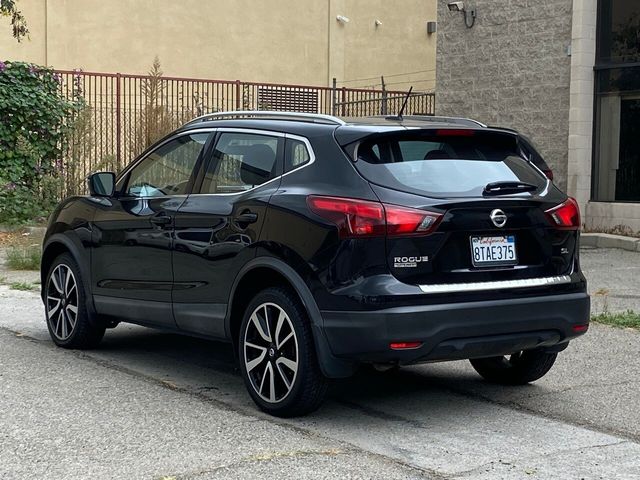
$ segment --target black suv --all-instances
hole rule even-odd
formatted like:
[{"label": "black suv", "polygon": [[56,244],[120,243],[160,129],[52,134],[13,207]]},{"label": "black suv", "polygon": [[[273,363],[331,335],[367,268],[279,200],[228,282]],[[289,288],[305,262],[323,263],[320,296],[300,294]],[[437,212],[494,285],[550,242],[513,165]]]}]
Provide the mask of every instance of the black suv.
[{"label": "black suv", "polygon": [[42,281],[47,323],[53,342],[64,348],[89,348],[98,344],[106,330],[122,321],[233,343],[249,394],[261,409],[278,416],[302,415],[320,406],[329,379],[351,376],[362,363],[383,367],[466,358],[487,381],[519,385],[543,377],[570,340],[587,331],[590,305],[578,259],[580,216],[576,202],[557,189],[520,151],[516,132],[443,120],[424,122],[409,118],[372,118],[346,122],[331,116],[269,112],[227,112],[194,119],[147,150],[117,177],[112,173],[100,172],[89,176],[90,195],[65,199],[52,215],[44,243]]}]

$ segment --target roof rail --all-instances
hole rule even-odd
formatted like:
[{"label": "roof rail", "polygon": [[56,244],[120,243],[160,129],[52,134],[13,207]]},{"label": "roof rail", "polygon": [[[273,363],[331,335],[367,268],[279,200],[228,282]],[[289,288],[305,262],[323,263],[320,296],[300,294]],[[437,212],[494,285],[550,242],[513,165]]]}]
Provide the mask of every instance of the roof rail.
[{"label": "roof rail", "polygon": [[421,122],[433,122],[438,123],[445,122],[469,126],[479,126],[485,128],[488,126],[475,119],[460,117],[437,116],[427,115],[404,115],[401,120],[394,116],[385,116],[384,119],[392,121],[398,121],[407,120]]},{"label": "roof rail", "polygon": [[294,112],[272,111],[236,111],[214,112],[197,117],[186,123],[184,126],[191,125],[195,123],[228,118],[254,118],[271,119],[291,121],[298,121],[334,125],[343,125],[346,123],[338,118],[330,115],[306,113]]}]

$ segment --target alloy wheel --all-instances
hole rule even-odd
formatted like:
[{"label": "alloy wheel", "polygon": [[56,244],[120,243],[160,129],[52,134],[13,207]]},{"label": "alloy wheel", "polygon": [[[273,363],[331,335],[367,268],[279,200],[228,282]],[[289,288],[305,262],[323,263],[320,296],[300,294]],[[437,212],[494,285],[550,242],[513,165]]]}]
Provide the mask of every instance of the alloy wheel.
[{"label": "alloy wheel", "polygon": [[51,273],[48,280],[46,294],[46,312],[51,331],[59,341],[64,341],[70,338],[74,331],[77,322],[79,301],[78,290],[76,279],[70,267],[64,264],[58,264]]},{"label": "alloy wheel", "polygon": [[251,314],[244,334],[243,355],[246,371],[253,389],[265,402],[278,403],[287,397],[293,388],[298,373],[299,357],[298,341],[294,327],[288,315],[281,307],[274,303],[267,302],[259,305]]}]

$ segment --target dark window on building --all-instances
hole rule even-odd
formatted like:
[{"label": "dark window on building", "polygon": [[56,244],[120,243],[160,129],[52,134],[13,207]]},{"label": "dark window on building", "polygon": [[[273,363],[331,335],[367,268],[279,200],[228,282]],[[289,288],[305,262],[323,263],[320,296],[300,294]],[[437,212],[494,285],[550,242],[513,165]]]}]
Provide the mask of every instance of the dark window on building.
[{"label": "dark window on building", "polygon": [[619,160],[618,171],[625,173],[616,177],[616,199],[623,201],[636,201],[640,200],[640,140],[640,98],[633,99],[625,99],[621,101],[621,110]]},{"label": "dark window on building", "polygon": [[596,102],[593,196],[596,201],[619,201],[640,202],[640,2],[636,0],[599,0],[596,70]]},{"label": "dark window on building", "polygon": [[601,0],[599,5],[598,32],[598,59],[602,62],[617,64],[617,63],[640,62],[640,3],[636,0]]}]

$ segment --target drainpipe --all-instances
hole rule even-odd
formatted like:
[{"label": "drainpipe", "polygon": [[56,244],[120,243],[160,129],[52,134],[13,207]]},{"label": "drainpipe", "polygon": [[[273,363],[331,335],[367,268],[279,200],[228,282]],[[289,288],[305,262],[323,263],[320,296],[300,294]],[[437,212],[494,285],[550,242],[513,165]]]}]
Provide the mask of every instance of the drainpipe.
[{"label": "drainpipe", "polygon": [[48,60],[48,0],[44,0],[44,56],[44,65],[49,67]]}]

